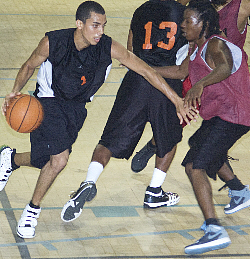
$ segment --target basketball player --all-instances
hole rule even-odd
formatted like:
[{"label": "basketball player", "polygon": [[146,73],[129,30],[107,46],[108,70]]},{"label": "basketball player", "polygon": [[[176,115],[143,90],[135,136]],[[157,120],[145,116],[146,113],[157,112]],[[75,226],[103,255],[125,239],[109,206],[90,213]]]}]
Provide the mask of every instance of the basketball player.
[{"label": "basketball player", "polygon": [[[176,204],[179,200],[178,194],[163,191],[161,186],[164,181],[166,174],[175,154],[177,143],[181,141],[182,137],[182,128],[175,114],[175,108],[168,98],[154,88],[142,77],[130,69],[125,76],[119,90],[114,104],[100,141],[93,153],[92,160],[89,166],[86,178],[72,197],[64,206],[61,216],[62,220],[67,221],[71,221],[79,217],[85,202],[93,199],[96,193],[96,183],[105,166],[106,166],[111,157],[128,159],[132,154],[135,148],[138,143],[147,122],[150,122],[157,145],[157,150],[155,166],[152,179],[146,191],[144,202],[144,206],[148,208],[154,208],[165,205],[169,206]],[[164,1],[158,0],[150,0],[141,5],[134,13],[131,23],[131,28],[130,33],[133,34],[133,52],[151,66],[160,66],[175,65],[177,53],[183,45],[187,50],[186,40],[183,38],[180,26],[181,22],[180,17],[183,17],[184,6],[174,1],[168,0]],[[169,85],[181,96],[182,90],[182,84],[181,80],[166,79]]]},{"label": "basketball player", "polygon": [[[219,16],[219,21],[220,27],[224,34],[231,42],[240,47],[244,55],[243,55],[247,60],[247,55],[243,49],[244,44],[246,39],[247,28],[247,24],[248,18],[250,14],[250,0],[210,0],[213,4],[218,12]],[[220,174],[221,180],[225,182],[225,185],[222,187],[229,187],[229,195],[231,199],[228,205],[224,209],[224,213],[229,214],[234,213],[246,207],[250,206],[249,189],[234,175],[233,170],[227,160],[224,165],[220,170]],[[150,140],[135,156],[132,161],[131,165],[132,171],[138,172],[145,168],[149,159],[154,155],[155,151],[154,141],[153,138],[151,142]],[[234,202],[237,197],[242,197],[242,202],[237,204]],[[194,145],[194,135],[189,141],[189,145]],[[178,0],[183,4],[187,4],[190,0]],[[164,77],[164,71],[160,71],[159,68],[157,71],[161,73]],[[204,230],[205,225],[201,226]],[[198,135],[199,133],[199,129],[196,133]]]},{"label": "basketball player", "polygon": [[76,14],[76,28],[47,32],[29,58],[22,66],[18,73],[11,93],[7,95],[2,107],[3,114],[5,112],[9,99],[19,94],[22,89],[34,72],[35,68],[41,65],[38,77],[37,87],[35,94],[42,104],[44,109],[44,119],[40,127],[30,134],[31,152],[16,154],[14,150],[6,146],[1,152],[0,183],[1,191],[6,184],[12,171],[21,166],[32,166],[41,169],[39,177],[30,203],[25,208],[17,225],[17,234],[23,238],[33,238],[35,234],[35,229],[39,215],[41,211],[40,204],[44,196],[57,176],[66,166],[72,146],[75,141],[87,115],[85,105],[104,82],[108,69],[111,64],[111,58],[114,58],[128,67],[150,82],[150,87],[154,87],[168,97],[172,105],[176,117],[179,124],[183,119],[188,121],[187,116],[193,118],[192,113],[188,108],[184,108],[183,100],[169,86],[164,79],[144,62],[126,49],[120,44],[104,34],[104,28],[107,22],[105,12],[101,5],[93,1],[85,1],[78,8]]},{"label": "basketball player", "polygon": [[[190,254],[199,254],[218,249],[226,248],[231,242],[226,230],[221,226],[216,215],[213,202],[212,189],[208,177],[216,180],[216,175],[221,176],[220,169],[224,164],[227,158],[227,152],[234,144],[239,139],[250,130],[250,106],[249,102],[250,94],[250,78],[249,71],[244,52],[238,47],[225,38],[220,35],[219,17],[217,12],[209,0],[191,0],[187,8],[184,13],[184,20],[182,24],[182,29],[187,40],[192,41],[198,46],[191,56],[189,64],[183,62],[181,66],[169,67],[165,67],[165,76],[170,77],[171,76],[186,78],[188,70],[192,86],[185,98],[185,102],[188,106],[192,104],[193,106],[200,105],[200,114],[203,119],[202,125],[199,129],[199,134],[193,134],[193,144],[187,154],[182,163],[185,168],[186,173],[191,183],[198,203],[200,207],[206,222],[205,235],[199,240],[185,248],[185,253]],[[235,196],[234,205],[243,204],[245,200],[249,204],[250,198],[249,189],[246,188],[240,192],[245,193],[245,197],[236,197],[238,192],[232,193]],[[225,207],[226,212],[233,209],[230,207]]]}]

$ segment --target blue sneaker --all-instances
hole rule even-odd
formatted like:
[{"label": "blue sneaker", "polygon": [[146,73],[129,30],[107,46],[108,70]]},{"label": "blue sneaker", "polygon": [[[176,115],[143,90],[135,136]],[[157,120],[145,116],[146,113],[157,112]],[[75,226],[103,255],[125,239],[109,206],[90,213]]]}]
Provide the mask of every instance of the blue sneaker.
[{"label": "blue sneaker", "polygon": [[238,191],[229,189],[229,193],[228,196],[232,198],[231,199],[230,203],[225,206],[224,211],[225,214],[231,214],[236,212],[242,209],[246,208],[250,206],[250,192],[248,184],[243,190]]},{"label": "blue sneaker", "polygon": [[85,201],[91,201],[96,195],[97,191],[96,186],[94,182],[89,182],[86,181],[82,182],[78,190],[71,195],[71,198],[64,206],[61,213],[61,219],[66,222],[69,222],[74,220],[80,216],[82,212],[83,207],[85,203]]},{"label": "blue sneaker", "polygon": [[200,254],[215,250],[221,249],[225,248],[231,244],[231,241],[224,227],[216,225],[208,225],[206,228],[204,236],[193,244],[190,245],[185,247],[185,250],[184,250],[186,254]]}]

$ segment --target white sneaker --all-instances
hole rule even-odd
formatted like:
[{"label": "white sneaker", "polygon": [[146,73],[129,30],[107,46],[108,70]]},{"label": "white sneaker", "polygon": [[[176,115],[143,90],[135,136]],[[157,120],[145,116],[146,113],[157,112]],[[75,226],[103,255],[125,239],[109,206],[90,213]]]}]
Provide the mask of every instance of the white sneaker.
[{"label": "white sneaker", "polygon": [[144,208],[157,208],[163,206],[172,206],[178,203],[180,199],[180,196],[176,193],[168,192],[164,192],[161,187],[154,188],[149,186],[148,186],[146,190],[144,201]]},{"label": "white sneaker", "polygon": [[13,170],[11,164],[11,155],[13,151],[10,147],[6,146],[2,146],[0,149],[0,191],[2,191],[6,185],[10,176],[11,175]]},{"label": "white sneaker", "polygon": [[31,207],[29,206],[31,205],[27,204],[24,210],[18,223],[17,229],[17,233],[20,237],[25,238],[33,238],[35,235],[35,228],[37,224],[37,220],[39,217],[41,210],[41,208],[37,209]]}]

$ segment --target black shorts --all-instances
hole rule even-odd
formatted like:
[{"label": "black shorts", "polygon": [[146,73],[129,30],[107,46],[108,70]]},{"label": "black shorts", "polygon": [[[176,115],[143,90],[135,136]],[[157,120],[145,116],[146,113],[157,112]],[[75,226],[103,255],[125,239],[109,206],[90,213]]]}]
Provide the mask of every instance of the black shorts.
[{"label": "black shorts", "polygon": [[[124,158],[128,159],[132,154],[143,133],[146,123],[150,122],[157,148],[157,156],[164,157],[182,138],[182,127],[178,118],[174,104],[163,94],[146,81],[143,77],[132,71],[128,71],[124,78],[122,83],[118,91],[116,99],[99,143],[106,147],[112,152],[112,156],[116,158]],[[182,88],[182,82],[179,80],[167,80],[168,83],[175,88],[179,88],[179,94],[181,94]]]},{"label": "black shorts", "polygon": [[189,140],[190,149],[187,154],[182,163],[183,166],[185,166],[189,163],[193,163],[193,169],[204,169],[209,177],[216,180],[216,175],[219,170],[227,159],[227,155],[228,151],[234,144],[240,138],[249,131],[250,127],[244,126],[245,125],[234,124],[223,120],[218,117],[211,118],[213,119],[203,121],[201,126],[194,134]]},{"label": "black shorts", "polygon": [[58,154],[68,149],[71,151],[71,146],[75,141],[82,126],[85,120],[87,115],[87,111],[85,107],[85,103],[81,103],[72,101],[64,101],[54,98],[39,98],[44,110],[44,118],[42,123],[39,128],[34,131],[30,133],[31,151],[31,164],[36,167],[41,169],[50,159],[50,156]]}]

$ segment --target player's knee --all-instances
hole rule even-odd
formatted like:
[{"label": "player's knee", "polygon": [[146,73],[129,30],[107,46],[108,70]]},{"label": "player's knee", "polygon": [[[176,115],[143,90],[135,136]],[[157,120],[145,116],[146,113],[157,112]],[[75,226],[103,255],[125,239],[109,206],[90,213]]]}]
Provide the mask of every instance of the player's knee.
[{"label": "player's knee", "polygon": [[69,156],[66,154],[62,153],[58,155],[56,155],[51,157],[51,161],[50,161],[51,166],[54,170],[55,171],[59,172],[63,170],[67,164]]}]

